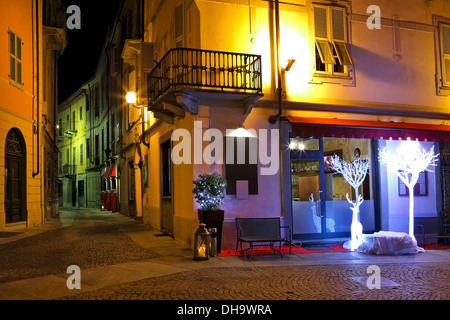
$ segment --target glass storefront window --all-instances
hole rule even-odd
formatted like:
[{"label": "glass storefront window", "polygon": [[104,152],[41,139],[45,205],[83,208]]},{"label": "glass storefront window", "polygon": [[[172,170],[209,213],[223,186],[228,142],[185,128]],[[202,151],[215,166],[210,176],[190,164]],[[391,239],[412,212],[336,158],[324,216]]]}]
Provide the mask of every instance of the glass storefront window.
[{"label": "glass storefront window", "polygon": [[311,138],[307,139],[303,138],[291,138],[290,141],[289,147],[290,149],[295,151],[310,150],[319,150],[319,140],[317,139]]},{"label": "glass storefront window", "polygon": [[337,155],[348,163],[356,156],[369,161],[370,165],[365,179],[358,189],[358,193],[363,196],[364,201],[360,207],[360,222],[362,223],[364,231],[375,229],[375,219],[372,177],[373,172],[372,167],[372,155],[371,140],[365,139],[337,138],[323,138],[324,160],[326,214],[328,218],[333,220],[335,224],[335,232],[342,232],[350,231],[351,221],[351,215],[350,204],[347,200],[346,195],[352,201],[356,201],[355,191],[341,174],[334,173],[327,164],[333,155]]}]

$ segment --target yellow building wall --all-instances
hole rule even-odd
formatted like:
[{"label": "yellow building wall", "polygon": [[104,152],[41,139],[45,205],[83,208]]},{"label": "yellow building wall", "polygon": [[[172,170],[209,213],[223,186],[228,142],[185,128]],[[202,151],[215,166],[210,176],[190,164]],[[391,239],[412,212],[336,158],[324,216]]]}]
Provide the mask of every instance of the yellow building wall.
[{"label": "yellow building wall", "polygon": [[[24,0],[0,2],[0,40],[2,44],[0,52],[0,232],[6,229],[4,200],[5,192],[4,188],[5,182],[5,141],[8,131],[13,127],[18,128],[24,137],[26,150],[26,201],[27,217],[26,226],[35,226],[44,222],[42,209],[43,201],[43,192],[42,179],[44,167],[43,162],[43,140],[41,135],[39,141],[34,133],[33,124],[41,122],[42,107],[37,116],[35,97],[36,93],[36,82],[33,74],[37,72],[34,56],[36,51],[35,36],[35,14],[33,6],[35,2]],[[21,38],[22,45],[21,49],[22,63],[22,84],[18,85],[9,79],[9,38],[8,30],[12,31]],[[40,148],[39,159],[39,169],[37,163],[37,148]],[[41,78],[40,99],[42,104],[42,80]],[[33,178],[32,173],[38,171],[40,173]],[[42,57],[42,42],[40,42],[40,54]],[[42,41],[42,31],[40,27],[39,36]],[[42,64],[39,70],[42,71]]]},{"label": "yellow building wall", "polygon": [[[312,21],[311,0],[284,2],[280,4],[280,67],[285,67],[288,58],[296,60],[291,70],[283,74],[283,90],[286,94],[283,101],[317,104],[357,107],[372,108],[386,108],[385,114],[389,114],[391,110],[426,112],[449,113],[449,96],[436,95],[436,69],[435,34],[433,27],[432,15],[450,17],[448,1],[434,1],[429,3],[419,0],[409,1],[408,8],[404,7],[401,1],[380,1],[376,4],[381,8],[381,18],[392,19],[393,14],[399,14],[401,22],[415,22],[400,30],[401,51],[396,53],[393,48],[393,28],[382,23],[381,29],[370,30],[366,24],[368,3],[361,1],[351,1],[351,13],[348,24],[349,30],[350,52],[355,64],[354,68],[355,74],[353,84],[345,85],[328,83],[318,84],[311,83],[314,70],[314,42]],[[198,0],[196,4],[200,13],[201,48],[209,50],[217,50],[258,54],[262,55],[263,101],[276,99],[275,30],[274,12],[266,1],[255,0],[248,2],[233,0],[216,1]],[[393,117],[388,120],[403,121],[402,117]],[[399,52],[400,57],[395,56]]]}]

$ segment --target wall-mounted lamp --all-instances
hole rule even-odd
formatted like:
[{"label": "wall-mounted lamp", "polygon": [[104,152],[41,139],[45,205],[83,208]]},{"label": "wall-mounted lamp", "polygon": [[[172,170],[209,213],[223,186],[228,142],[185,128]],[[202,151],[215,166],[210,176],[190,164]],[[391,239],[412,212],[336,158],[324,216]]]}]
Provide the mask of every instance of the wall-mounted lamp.
[{"label": "wall-mounted lamp", "polygon": [[227,136],[234,137],[254,137],[251,133],[244,128],[244,126],[240,126],[238,127]]},{"label": "wall-mounted lamp", "polygon": [[136,104],[136,93],[132,91],[131,91],[126,94],[126,99],[127,103],[132,104]]},{"label": "wall-mounted lamp", "polygon": [[289,71],[296,60],[294,59],[288,59],[288,63],[286,67],[281,69],[283,70],[281,71]]},{"label": "wall-mounted lamp", "polygon": [[146,123],[148,118],[147,114],[148,108],[143,105],[137,105],[136,102],[137,104],[136,92],[132,91],[128,91],[125,97],[127,103],[136,108],[140,109],[141,116],[142,130],[141,140],[142,144],[149,148],[149,143],[145,142],[144,136],[145,130],[144,124]]}]

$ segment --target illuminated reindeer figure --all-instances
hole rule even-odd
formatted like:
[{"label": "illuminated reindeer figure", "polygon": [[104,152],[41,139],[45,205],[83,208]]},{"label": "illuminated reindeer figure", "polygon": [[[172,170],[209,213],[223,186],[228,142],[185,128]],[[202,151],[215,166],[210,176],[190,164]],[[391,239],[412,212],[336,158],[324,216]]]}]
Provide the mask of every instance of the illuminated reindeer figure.
[{"label": "illuminated reindeer figure", "polygon": [[351,238],[351,250],[356,250],[359,245],[363,242],[363,228],[358,218],[359,214],[359,207],[364,200],[361,194],[358,195],[358,199],[354,202],[352,202],[349,198],[347,193],[346,195],[347,201],[354,207],[350,208],[352,211]]},{"label": "illuminated reindeer figure", "polygon": [[354,203],[349,199],[348,192],[346,195],[347,200],[353,207],[351,208],[352,212],[351,237],[351,250],[356,250],[363,240],[362,225],[359,220],[359,208],[364,200],[358,189],[364,180],[370,165],[368,160],[361,160],[359,156],[352,157],[350,164],[336,155],[334,155],[330,164],[331,168],[342,175],[347,182],[354,188],[356,200]]}]

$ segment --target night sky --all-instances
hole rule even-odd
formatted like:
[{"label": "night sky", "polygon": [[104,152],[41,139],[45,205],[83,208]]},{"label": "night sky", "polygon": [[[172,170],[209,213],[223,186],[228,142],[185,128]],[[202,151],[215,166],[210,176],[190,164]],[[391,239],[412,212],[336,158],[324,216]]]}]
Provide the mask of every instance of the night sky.
[{"label": "night sky", "polygon": [[[113,25],[121,0],[62,0],[66,8],[71,5],[79,5],[81,13],[81,29],[67,29],[67,37],[68,41],[67,45],[59,59],[59,70],[58,75],[59,81],[58,85],[59,91],[59,102],[63,101],[73,93],[84,83],[94,75],[100,54],[100,51],[104,41],[108,27]],[[66,19],[72,15],[73,14],[66,14]]]}]

